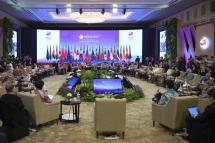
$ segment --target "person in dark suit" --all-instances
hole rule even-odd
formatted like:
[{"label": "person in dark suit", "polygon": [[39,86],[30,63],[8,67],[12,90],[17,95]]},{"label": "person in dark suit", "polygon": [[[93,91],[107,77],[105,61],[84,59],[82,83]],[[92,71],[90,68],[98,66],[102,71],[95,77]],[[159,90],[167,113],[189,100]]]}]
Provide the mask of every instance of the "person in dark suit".
[{"label": "person in dark suit", "polygon": [[140,57],[138,55],[135,60],[135,62],[138,66],[138,70],[139,69],[140,63]]},{"label": "person in dark suit", "polygon": [[0,99],[0,119],[2,120],[3,124],[1,131],[3,131],[7,136],[9,141],[13,141],[22,137],[29,135],[28,126],[29,128],[29,118],[28,113],[24,108],[24,106],[21,100],[16,94],[13,90],[14,88],[15,87],[11,84],[6,84],[5,88],[7,93],[3,95],[2,96]]},{"label": "person in dark suit", "polygon": [[209,97],[212,102],[211,104],[207,106],[204,112],[198,115],[194,116],[191,115],[187,117],[186,121],[187,123],[187,130],[188,136],[186,139],[191,143],[215,143],[215,88],[211,88],[208,92]]},{"label": "person in dark suit", "polygon": [[135,62],[139,64],[140,60],[139,56],[137,56],[135,60]]}]

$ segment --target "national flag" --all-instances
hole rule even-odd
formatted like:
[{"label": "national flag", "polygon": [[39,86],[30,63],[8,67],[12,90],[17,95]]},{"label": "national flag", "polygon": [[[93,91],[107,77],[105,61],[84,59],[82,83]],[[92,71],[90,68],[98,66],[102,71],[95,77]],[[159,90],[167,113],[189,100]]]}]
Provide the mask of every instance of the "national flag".
[{"label": "national flag", "polygon": [[120,60],[120,56],[119,49],[117,49],[117,53],[116,56],[118,60]]},{"label": "national flag", "polygon": [[54,47],[53,45],[52,54],[53,59],[55,59],[55,52]]},{"label": "national flag", "polygon": [[98,57],[99,61],[101,58],[101,56],[100,45],[99,46]]},{"label": "national flag", "polygon": [[129,44],[129,59],[131,59],[132,58],[131,53],[131,48]]},{"label": "national flag", "polygon": [[[98,59],[98,49],[96,48],[94,60]],[[94,51],[94,50],[93,49],[93,51]]]},{"label": "national flag", "polygon": [[71,45],[70,54],[72,62],[74,59],[73,54],[74,56],[73,52],[74,52],[72,47]]},{"label": "national flag", "polygon": [[75,55],[77,55],[76,51],[76,47],[74,46],[73,56],[74,60],[77,60],[77,56]]},{"label": "national flag", "polygon": [[[111,46],[110,53],[110,60],[113,60],[113,51]],[[108,51],[109,51],[109,50],[108,49]]]},{"label": "national flag", "polygon": [[[91,55],[92,58],[90,59],[95,60],[95,56],[93,48],[92,51],[92,57]],[[96,50],[97,52],[97,49]]]},{"label": "national flag", "polygon": [[117,59],[117,55],[115,47],[115,46],[114,44],[114,48],[113,57],[115,59]]},{"label": "national flag", "polygon": [[49,56],[48,45],[47,46],[47,50],[46,55],[46,59],[49,60]]},{"label": "national flag", "polygon": [[56,44],[56,50],[55,48],[56,52],[55,54],[57,54],[55,56],[57,60],[59,58],[58,47]]},{"label": "national flag", "polygon": [[123,58],[122,51],[122,45],[120,48],[120,60],[124,59]]},{"label": "national flag", "polygon": [[84,45],[83,50],[83,52],[82,55],[84,61],[86,58],[85,47]]},{"label": "national flag", "polygon": [[102,45],[101,59],[102,60],[104,60],[104,50]]},{"label": "national flag", "polygon": [[66,60],[68,55],[66,46],[65,45],[64,54],[64,59]]},{"label": "national flag", "polygon": [[70,48],[68,44],[67,54],[67,58],[70,62],[71,58],[70,53]]},{"label": "national flag", "polygon": [[83,60],[82,49],[82,44],[80,47],[79,55],[78,53],[79,57],[79,60]]},{"label": "national flag", "polygon": [[61,60],[64,60],[65,52],[64,51],[64,47],[62,47],[61,52]]},{"label": "national flag", "polygon": [[51,44],[50,46],[49,55],[49,59],[52,60],[52,53]]},{"label": "national flag", "polygon": [[77,50],[76,55],[76,59],[79,60],[80,60],[80,55],[79,50]]},{"label": "national flag", "polygon": [[126,57],[125,52],[125,48],[123,44],[123,60],[125,60],[125,55]]},{"label": "national flag", "polygon": [[110,51],[108,49],[107,59],[110,60],[111,60],[110,57]]},{"label": "national flag", "polygon": [[85,58],[88,62],[90,60],[89,56],[90,58],[90,56],[88,52],[88,46],[87,46]]},{"label": "national flag", "polygon": [[[92,49],[93,49],[93,47],[89,48],[89,51],[88,51],[88,59],[90,61],[92,60]],[[87,49],[88,50],[88,49]],[[91,52],[90,52],[91,51]],[[90,54],[91,53],[91,54]]]},{"label": "national flag", "polygon": [[59,50],[58,57],[61,61],[62,50],[60,45],[59,44]]},{"label": "national flag", "polygon": [[127,44],[126,46],[126,60],[128,60],[129,56]]}]

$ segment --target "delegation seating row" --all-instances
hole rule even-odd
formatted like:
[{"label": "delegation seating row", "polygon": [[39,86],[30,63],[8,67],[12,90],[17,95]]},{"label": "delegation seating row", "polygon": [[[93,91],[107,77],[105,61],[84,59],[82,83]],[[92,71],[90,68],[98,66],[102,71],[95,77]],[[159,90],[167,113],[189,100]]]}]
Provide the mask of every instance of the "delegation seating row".
[{"label": "delegation seating row", "polygon": [[[139,77],[137,78],[148,80],[150,82],[156,83],[157,85],[164,86],[165,88],[165,84],[166,80],[172,80],[176,81],[183,82],[183,78],[186,73],[187,72],[180,71],[180,75],[178,76],[173,69],[168,69],[165,73],[165,69],[163,68],[157,68],[159,69],[155,71],[157,72],[149,72],[148,69],[150,67],[144,66],[140,67],[142,68],[136,69],[125,69],[121,72],[124,74],[128,74],[129,75]],[[193,74],[194,76],[193,80],[187,81],[189,85],[193,87],[196,86],[199,82],[201,78],[201,76],[197,74]]]}]

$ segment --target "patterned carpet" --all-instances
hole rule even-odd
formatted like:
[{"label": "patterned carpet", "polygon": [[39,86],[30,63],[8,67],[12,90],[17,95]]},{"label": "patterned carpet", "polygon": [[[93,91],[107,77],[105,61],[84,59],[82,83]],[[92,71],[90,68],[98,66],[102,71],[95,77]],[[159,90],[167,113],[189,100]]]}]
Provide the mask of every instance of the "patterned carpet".
[{"label": "patterned carpet", "polygon": [[[126,120],[126,124],[125,139],[113,140],[105,140],[101,135],[98,140],[94,131],[93,108],[93,103],[82,102],[80,108],[80,123],[65,123],[59,122],[59,124],[53,123],[40,127],[38,132],[31,132],[30,135],[15,142],[16,143],[113,143],[173,143],[188,143],[177,136],[172,136],[170,131],[162,127],[158,124],[154,127],[152,127],[151,112],[151,98],[156,92],[158,88],[162,91],[166,90],[153,84],[137,79],[138,78],[129,77],[133,84],[137,84],[141,86],[145,94],[145,98],[139,100],[131,103],[127,103]],[[48,89],[49,94],[55,95],[58,89],[62,84],[65,80],[66,76],[62,75],[57,75],[44,79]],[[56,95],[54,100],[59,100],[62,98]],[[63,110],[68,110],[67,108]]]}]

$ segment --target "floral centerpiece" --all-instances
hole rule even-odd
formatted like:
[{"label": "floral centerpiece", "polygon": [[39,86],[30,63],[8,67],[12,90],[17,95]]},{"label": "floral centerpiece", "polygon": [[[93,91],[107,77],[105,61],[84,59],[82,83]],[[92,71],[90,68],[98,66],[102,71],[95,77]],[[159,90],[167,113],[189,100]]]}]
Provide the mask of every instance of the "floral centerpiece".
[{"label": "floral centerpiece", "polygon": [[71,94],[70,92],[66,94],[66,98],[69,99],[73,98],[72,97],[72,92]]},{"label": "floral centerpiece", "polygon": [[[137,86],[134,86],[134,88],[123,88],[123,93],[121,94],[97,94],[93,92],[93,81],[94,79],[103,78],[113,78],[115,77],[113,72],[105,70],[83,70],[75,74],[81,78],[81,83],[76,85],[74,90],[78,93],[80,93],[80,95],[81,101],[92,102],[94,102],[96,97],[97,98],[107,97],[112,98],[126,98],[128,102],[130,102],[141,98],[145,96],[144,95],[143,92],[141,88]],[[71,91],[66,87],[66,83],[64,83],[60,89],[59,88],[58,94],[68,99],[72,98],[72,91]]]}]

